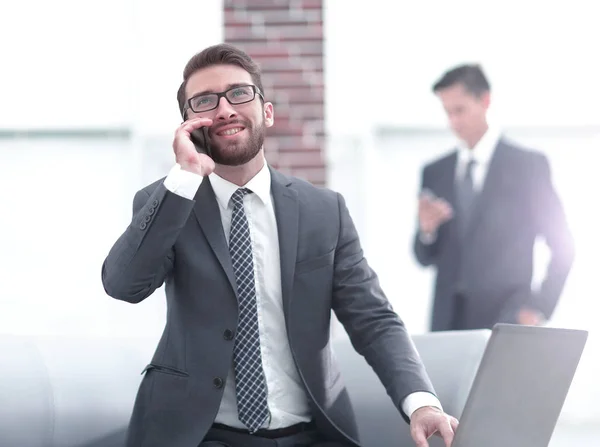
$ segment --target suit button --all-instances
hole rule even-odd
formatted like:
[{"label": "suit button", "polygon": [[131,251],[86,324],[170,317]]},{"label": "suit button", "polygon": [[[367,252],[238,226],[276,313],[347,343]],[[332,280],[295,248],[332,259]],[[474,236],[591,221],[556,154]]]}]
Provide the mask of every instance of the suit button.
[{"label": "suit button", "polygon": [[213,383],[214,387],[218,389],[222,388],[224,384],[223,379],[217,377],[213,379]]},{"label": "suit button", "polygon": [[152,207],[155,208],[157,207],[159,203],[158,200],[154,200],[152,203]]},{"label": "suit button", "polygon": [[226,329],[223,334],[224,339],[230,341],[228,340],[232,340],[234,338],[234,334],[232,330]]},{"label": "suit button", "polygon": [[148,215],[144,217],[144,222],[146,223],[150,222],[151,218],[149,215]]},{"label": "suit button", "polygon": [[148,215],[153,215],[155,212],[155,207],[150,207],[148,210]]},{"label": "suit button", "polygon": [[140,225],[140,229],[145,230],[147,226],[148,225],[144,222],[143,221]]}]

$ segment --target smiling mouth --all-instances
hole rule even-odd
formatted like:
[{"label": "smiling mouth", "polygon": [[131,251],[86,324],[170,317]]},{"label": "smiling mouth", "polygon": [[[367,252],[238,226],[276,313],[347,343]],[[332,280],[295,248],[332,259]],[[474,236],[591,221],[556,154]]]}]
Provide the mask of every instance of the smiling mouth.
[{"label": "smiling mouth", "polygon": [[217,133],[217,135],[222,136],[230,136],[238,133],[244,129],[240,127],[238,128],[234,128],[225,130]]}]

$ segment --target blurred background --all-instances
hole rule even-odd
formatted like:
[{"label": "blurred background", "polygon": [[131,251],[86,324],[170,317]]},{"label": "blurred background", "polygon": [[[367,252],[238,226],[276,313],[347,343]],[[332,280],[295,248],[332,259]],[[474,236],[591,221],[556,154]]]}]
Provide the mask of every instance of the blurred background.
[{"label": "blurred background", "polygon": [[[0,188],[3,202],[0,224],[0,333],[8,334],[159,338],[163,328],[166,309],[162,290],[136,307],[107,297],[100,282],[100,266],[113,243],[129,223],[134,191],[165,175],[174,162],[170,140],[180,120],[175,96],[186,60],[205,47],[225,40],[246,49],[263,67],[266,96],[275,103],[275,122],[266,144],[268,161],[278,168],[344,194],[360,234],[366,256],[379,275],[386,294],[413,334],[427,331],[430,312],[432,273],[417,266],[411,252],[421,165],[451,149],[455,142],[431,85],[448,67],[467,62],[481,63],[492,84],[492,117],[510,138],[547,155],[576,240],[578,256],[551,325],[590,330],[590,338],[561,418],[557,436],[586,436],[580,445],[594,445],[600,437],[600,381],[599,295],[594,277],[600,246],[600,218],[595,210],[600,183],[597,173],[600,157],[600,68],[594,56],[600,35],[595,3],[579,0],[566,2],[465,0],[412,2],[311,0],[270,1],[174,0],[167,2],[132,0],[23,0],[3,2],[0,8]],[[538,277],[543,276],[547,255],[541,243],[537,255]]]}]

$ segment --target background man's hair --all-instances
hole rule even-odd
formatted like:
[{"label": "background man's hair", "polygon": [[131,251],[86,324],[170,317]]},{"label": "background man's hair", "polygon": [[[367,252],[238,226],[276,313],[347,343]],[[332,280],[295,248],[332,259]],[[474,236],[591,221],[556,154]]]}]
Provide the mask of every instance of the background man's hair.
[{"label": "background man's hair", "polygon": [[478,97],[482,94],[490,91],[490,85],[480,65],[476,64],[468,64],[455,67],[445,72],[441,78],[434,84],[432,89],[434,93],[436,93],[443,89],[460,84],[464,86],[467,91],[471,94]]}]

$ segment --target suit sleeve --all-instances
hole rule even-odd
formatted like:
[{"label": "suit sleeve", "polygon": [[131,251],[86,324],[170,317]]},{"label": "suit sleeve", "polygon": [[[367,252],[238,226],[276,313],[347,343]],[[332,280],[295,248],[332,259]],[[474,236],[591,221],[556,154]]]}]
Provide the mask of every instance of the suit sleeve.
[{"label": "suit sleeve", "polygon": [[[419,226],[418,215],[415,234],[413,244],[413,251],[416,259],[421,265],[426,267],[436,263],[439,246],[439,232],[430,240],[425,240],[425,239],[419,230]],[[427,168],[425,168],[422,173],[421,180],[421,191],[428,187],[428,181]]]},{"label": "suit sleeve", "polygon": [[549,319],[552,315],[562,292],[574,260],[575,249],[573,236],[569,227],[563,206],[552,183],[549,163],[545,156],[540,156],[535,166],[535,172],[533,185],[532,204],[538,232],[545,240],[551,252],[551,257],[546,276],[537,295],[534,295],[532,305],[539,310]]},{"label": "suit sleeve", "polygon": [[371,269],[363,255],[357,232],[342,197],[338,195],[340,225],[339,236],[335,253],[333,287],[333,309],[349,336],[355,350],[364,357],[376,373],[405,420],[409,419],[402,409],[402,404],[407,396],[415,392],[422,391],[434,394],[434,390],[419,356],[403,322],[394,311],[382,290],[375,272]]},{"label": "suit sleeve", "polygon": [[114,244],[102,266],[102,281],[106,293],[114,298],[132,303],[140,302],[149,296],[162,285],[172,269],[175,255],[173,247],[190,214],[195,202],[170,192],[161,182],[151,194],[142,189],[134,196],[132,221],[125,231]]}]

